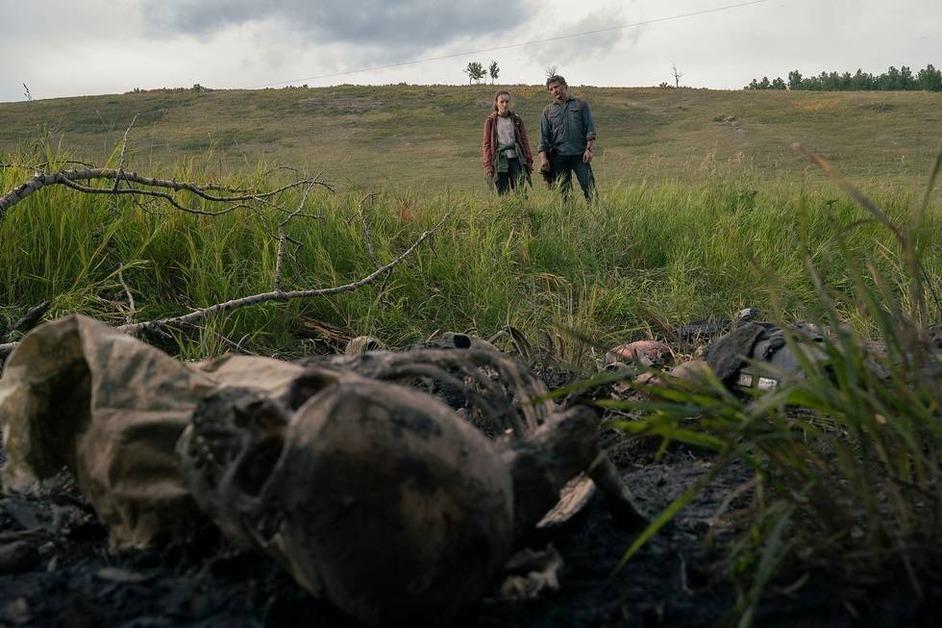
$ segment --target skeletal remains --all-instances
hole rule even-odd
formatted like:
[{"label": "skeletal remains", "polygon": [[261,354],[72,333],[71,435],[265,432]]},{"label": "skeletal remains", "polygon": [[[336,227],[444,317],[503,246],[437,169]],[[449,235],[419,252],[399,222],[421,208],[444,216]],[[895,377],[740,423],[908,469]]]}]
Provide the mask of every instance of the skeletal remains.
[{"label": "skeletal remains", "polygon": [[[644,521],[612,464],[599,449],[597,417],[579,405],[560,412],[541,398],[544,386],[511,358],[481,347],[464,350],[430,349],[342,356],[308,367],[264,358],[230,357],[191,367],[89,319],[72,317],[37,327],[10,358],[0,385],[0,416],[8,459],[3,469],[5,488],[25,489],[49,475],[58,463],[67,465],[118,544],[148,544],[186,519],[191,498],[233,541],[271,556],[307,590],[371,625],[433,619],[445,622],[485,592],[509,557],[515,541],[526,535],[556,503],[564,485],[586,471],[620,514],[633,523]],[[59,365],[36,357],[51,346],[59,348]],[[471,423],[482,422],[501,435],[491,440]]]}]

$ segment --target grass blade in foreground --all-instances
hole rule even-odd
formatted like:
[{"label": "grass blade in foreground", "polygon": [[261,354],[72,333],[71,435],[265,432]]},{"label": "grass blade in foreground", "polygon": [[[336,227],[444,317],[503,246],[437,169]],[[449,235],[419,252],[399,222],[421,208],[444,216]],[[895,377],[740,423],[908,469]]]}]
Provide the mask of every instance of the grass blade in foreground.
[{"label": "grass blade in foreground", "polygon": [[[841,245],[835,261],[847,270],[857,312],[875,332],[883,351],[869,351],[870,340],[849,328],[839,307],[843,296],[828,286],[816,264],[808,263],[808,273],[817,287],[817,300],[806,309],[826,313],[820,327],[828,332],[815,348],[825,359],[811,359],[802,344],[810,341],[796,333],[786,334],[787,347],[798,357],[801,372],[790,379],[760,362],[751,366],[783,382],[780,388],[766,396],[737,398],[708,390],[671,386],[646,390],[659,400],[647,402],[609,402],[604,405],[637,413],[638,420],[618,424],[628,433],[651,435],[725,454],[717,455],[709,474],[671,503],[631,545],[619,567],[702,490],[722,467],[739,458],[755,471],[756,488],[751,522],[726,557],[730,577],[739,584],[738,625],[748,626],[761,616],[760,600],[773,582],[804,582],[816,575],[849,604],[866,603],[868,591],[904,576],[912,596],[919,600],[942,552],[942,380],[942,365],[928,338],[927,320],[941,313],[929,305],[913,234],[917,225],[892,223],[886,213],[840,177],[837,181],[894,235],[899,250],[876,249],[882,260]],[[910,221],[923,220],[921,211],[911,213]],[[828,164],[812,155],[815,162],[830,171]]]}]

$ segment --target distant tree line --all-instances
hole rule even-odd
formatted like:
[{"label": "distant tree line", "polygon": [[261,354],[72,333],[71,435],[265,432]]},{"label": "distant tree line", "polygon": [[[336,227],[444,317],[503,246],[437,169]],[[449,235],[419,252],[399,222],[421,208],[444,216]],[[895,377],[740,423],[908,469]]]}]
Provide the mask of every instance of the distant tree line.
[{"label": "distant tree line", "polygon": [[762,77],[761,81],[754,78],[744,89],[751,90],[766,89],[832,91],[868,90],[879,91],[913,90],[942,91],[942,71],[930,64],[915,74],[906,65],[899,68],[890,65],[887,72],[876,75],[858,70],[853,75],[849,72],[824,72],[816,76],[803,77],[798,70],[789,71],[787,82],[778,76],[770,81],[768,77]]}]

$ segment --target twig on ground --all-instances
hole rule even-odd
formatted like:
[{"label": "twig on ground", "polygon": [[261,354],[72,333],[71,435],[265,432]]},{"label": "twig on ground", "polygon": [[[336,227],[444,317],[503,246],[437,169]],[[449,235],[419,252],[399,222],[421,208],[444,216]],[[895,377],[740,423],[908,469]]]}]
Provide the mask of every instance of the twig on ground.
[{"label": "twig on ground", "polygon": [[273,286],[274,292],[281,292],[281,277],[283,270],[286,243],[290,241],[297,245],[300,250],[301,243],[289,238],[286,231],[288,225],[295,217],[299,215],[304,206],[309,194],[317,182],[318,175],[316,175],[304,189],[301,199],[296,209],[285,217],[279,224],[278,243],[275,264]]},{"label": "twig on ground", "polygon": [[[30,170],[37,172],[44,171],[51,165],[50,162],[41,162],[37,164],[30,164],[4,163],[0,163],[0,169],[5,169],[20,168]],[[64,165],[79,165],[88,168],[97,168],[94,164],[78,160],[66,160],[57,163]]]},{"label": "twig on ground", "polygon": [[8,340],[11,334],[18,331],[24,334],[37,325],[41,320],[43,315],[49,310],[52,305],[52,301],[46,300],[28,309],[10,328],[3,336],[0,336],[0,340]]},{"label": "twig on ground", "polygon": [[[369,200],[371,207],[377,195],[376,193],[370,192],[363,197],[358,203],[357,212],[363,226],[363,235],[368,257],[375,265],[376,261],[375,251],[373,245],[373,235],[370,223],[364,212],[364,205]],[[390,272],[384,279],[377,290],[377,298],[380,303],[387,303],[385,293],[391,274]]]},{"label": "twig on ground", "polygon": [[115,182],[113,187],[113,191],[117,191],[123,177],[126,152],[129,134],[137,119],[137,114],[135,114],[126,130],[124,134],[117,170],[118,174],[115,178]]},{"label": "twig on ground", "polygon": [[248,336],[248,334],[244,335],[239,341],[235,341],[218,332],[215,332],[220,341],[221,341],[232,349],[243,355],[258,355],[258,354],[246,348],[241,344]]},{"label": "twig on ground", "polygon": [[[274,291],[237,298],[193,311],[185,315],[123,325],[116,328],[120,331],[133,336],[151,333],[166,337],[165,327],[193,324],[215,314],[244,307],[273,301],[282,302],[298,299],[332,295],[355,290],[376,281],[409,257],[421,244],[435,233],[447,219],[447,215],[432,228],[424,232],[404,251],[394,259],[358,280],[338,286],[287,291]],[[4,359],[19,343],[16,342],[0,343],[0,360]]]},{"label": "twig on ground", "polygon": [[128,299],[128,306],[129,308],[125,318],[127,324],[133,323],[134,316],[136,309],[136,307],[133,295],[123,277],[123,271],[119,269],[118,274],[118,278],[123,288]]},{"label": "twig on ground", "polygon": [[154,328],[193,323],[213,314],[252,305],[273,301],[287,301],[300,298],[306,298],[331,295],[355,290],[373,282],[407,258],[418,246],[432,235],[443,223],[445,218],[433,228],[425,232],[403,252],[393,260],[360,279],[343,285],[325,288],[284,291],[272,291],[234,299],[197,310],[185,315],[117,327],[123,332],[134,335]]},{"label": "twig on ground", "polygon": [[369,201],[371,206],[376,194],[371,192],[362,198],[358,204],[357,212],[363,226],[363,230],[364,240],[368,255],[371,262],[376,263],[375,255],[372,242],[372,234],[369,222],[366,217],[363,210],[365,202]]}]

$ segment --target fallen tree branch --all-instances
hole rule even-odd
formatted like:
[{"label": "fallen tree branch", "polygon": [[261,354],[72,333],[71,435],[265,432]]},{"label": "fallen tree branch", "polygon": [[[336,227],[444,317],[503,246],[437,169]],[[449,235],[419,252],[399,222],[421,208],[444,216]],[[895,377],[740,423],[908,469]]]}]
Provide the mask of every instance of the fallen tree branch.
[{"label": "fallen tree branch", "polygon": [[[0,163],[0,169],[13,169],[17,168],[29,170],[36,172],[43,171],[51,165],[49,161],[35,164],[21,163]],[[89,168],[96,168],[96,165],[86,162],[78,160],[65,160],[59,163],[66,165],[80,165]]]},{"label": "fallen tree branch", "polygon": [[4,332],[0,332],[0,341],[9,339],[11,335],[17,332],[24,334],[37,325],[45,313],[49,310],[52,305],[52,301],[46,301],[41,302],[37,305],[30,308],[17,320],[13,324],[9,329]]},{"label": "fallen tree branch", "polygon": [[[84,193],[113,195],[126,194],[137,196],[151,196],[161,198],[180,210],[205,215],[215,215],[226,213],[244,205],[239,205],[215,212],[196,209],[181,205],[172,194],[158,190],[170,190],[174,192],[187,191],[206,201],[221,203],[237,203],[251,201],[263,201],[291,189],[307,185],[319,185],[333,192],[333,187],[319,180],[315,177],[302,179],[271,190],[230,195],[212,194],[210,190],[215,191],[221,189],[214,186],[202,186],[194,183],[143,176],[135,172],[118,169],[94,168],[63,170],[52,173],[38,172],[29,180],[0,197],[0,221],[9,208],[42,188],[54,185],[63,185]],[[77,182],[87,182],[101,179],[123,181],[128,184],[136,184],[156,189],[145,189],[133,187],[116,190],[115,186],[103,187],[95,187]]]},{"label": "fallen tree branch", "polygon": [[120,183],[123,178],[126,152],[129,134],[137,119],[137,114],[135,114],[125,132],[120,153],[118,165],[117,169],[119,174],[115,179],[115,182],[113,187],[113,191],[117,191],[119,187]]},{"label": "fallen tree branch", "polygon": [[[278,244],[275,263],[273,286],[273,290],[276,292],[282,291],[281,278],[284,263],[285,249],[287,242],[292,240],[287,234],[287,226],[293,219],[301,213],[308,196],[317,180],[317,175],[312,180],[310,184],[305,187],[300,201],[296,209],[285,217],[279,224]],[[297,243],[299,247],[301,243]]]},{"label": "fallen tree branch", "polygon": [[118,278],[120,283],[124,290],[128,300],[128,311],[126,315],[126,323],[131,324],[133,321],[135,315],[136,309],[135,301],[132,293],[129,287],[125,281],[121,269],[118,272]]},{"label": "fallen tree branch", "polygon": [[[368,200],[372,208],[373,202],[378,195],[376,193],[370,192],[359,201],[357,208],[357,213],[362,223],[364,241],[368,257],[375,264],[377,263],[374,250],[373,241],[373,236],[370,223],[364,211],[364,205]],[[386,305],[385,289],[392,273],[388,273],[377,292],[377,300]]]},{"label": "fallen tree branch", "polygon": [[368,220],[364,213],[364,205],[368,200],[371,205],[377,194],[371,192],[364,196],[358,204],[357,211],[359,217],[362,223],[364,240],[368,255],[371,261],[375,263],[375,257],[372,240],[372,235],[370,225]]},{"label": "fallen tree branch", "polygon": [[432,229],[423,232],[417,240],[392,261],[376,269],[368,275],[356,281],[341,285],[327,288],[294,290],[288,291],[275,290],[235,299],[199,309],[185,315],[141,323],[119,326],[119,330],[129,334],[136,335],[151,328],[194,323],[216,313],[271,301],[281,302],[296,299],[331,295],[355,290],[371,283],[407,258],[423,242],[435,232],[445,219]]},{"label": "fallen tree branch", "polygon": [[[120,331],[135,336],[145,333],[165,334],[164,327],[193,324],[214,314],[268,302],[283,302],[296,299],[325,296],[352,291],[367,285],[382,277],[407,258],[426,240],[434,234],[447,219],[447,215],[432,228],[424,232],[405,250],[393,260],[358,280],[345,284],[326,288],[306,289],[287,291],[275,290],[234,299],[196,310],[185,315],[123,325],[116,328]],[[17,342],[0,343],[0,360],[3,360],[17,346]]]}]

